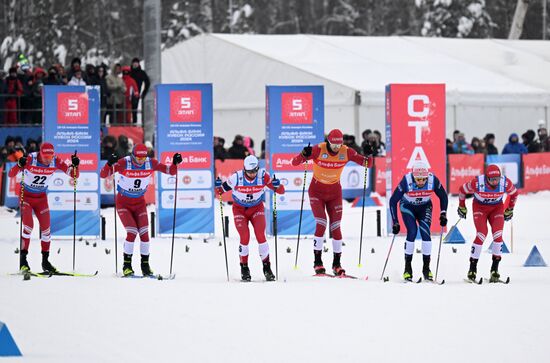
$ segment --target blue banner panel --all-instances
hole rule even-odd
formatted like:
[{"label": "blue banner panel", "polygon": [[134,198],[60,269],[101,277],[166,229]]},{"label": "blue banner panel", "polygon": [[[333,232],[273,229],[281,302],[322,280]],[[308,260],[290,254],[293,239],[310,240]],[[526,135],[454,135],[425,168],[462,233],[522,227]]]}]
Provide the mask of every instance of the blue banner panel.
[{"label": "blue banner panel", "polygon": [[522,187],[521,168],[521,154],[508,154],[500,155],[486,155],[486,164],[494,164],[498,165],[501,169],[503,174],[511,180],[514,185],[518,188]]},{"label": "blue banner panel", "polygon": [[[213,111],[212,84],[163,84],[156,86],[156,143],[159,159],[162,163],[171,164],[172,156],[177,152],[182,153],[183,161],[178,170],[177,179],[177,194],[175,232],[180,234],[197,233],[214,233],[214,218],[215,208],[213,161]],[[156,179],[157,193],[157,229],[160,235],[172,233],[174,210],[174,202],[176,177],[164,174],[158,174]]]},{"label": "blue banner panel", "polygon": [[[80,160],[80,176],[77,181],[76,216],[76,234],[93,237],[99,237],[100,229],[100,193],[99,174],[100,142],[100,86],[44,86],[44,107],[43,140],[54,144],[56,155],[70,165],[70,156],[76,152]],[[51,216],[51,232],[53,236],[73,236],[73,224],[74,182],[72,177],[57,171],[52,178],[48,191],[48,199]]]},{"label": "blue banner panel", "polygon": [[[300,153],[304,146],[318,144],[324,140],[324,91],[323,86],[266,86],[266,167],[271,176],[276,175],[285,186],[286,192],[283,196],[277,195],[277,201],[278,235],[298,235],[300,209],[302,202],[302,190],[304,186],[304,172],[307,171],[303,207],[301,234],[313,234],[315,229],[315,221],[311,210],[307,191],[312,175],[312,169],[311,164],[305,164],[294,167],[291,162],[292,158]],[[273,192],[266,192],[266,217],[270,233],[273,233],[271,213]]]}]

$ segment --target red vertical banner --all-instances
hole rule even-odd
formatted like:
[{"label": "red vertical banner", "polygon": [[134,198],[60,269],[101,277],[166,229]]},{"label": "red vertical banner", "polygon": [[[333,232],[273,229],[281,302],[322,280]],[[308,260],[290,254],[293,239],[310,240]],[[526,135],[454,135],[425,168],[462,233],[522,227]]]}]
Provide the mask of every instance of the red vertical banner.
[{"label": "red vertical banner", "polygon": [[550,189],[550,153],[546,152],[547,153],[541,153],[523,154],[522,157],[524,173],[524,179],[523,192],[533,192]]},{"label": "red vertical banner", "polygon": [[[387,147],[386,166],[386,198],[388,209],[388,214],[387,226],[390,231],[392,221],[389,211],[389,198],[405,174],[411,170],[415,160],[423,160],[428,164],[432,173],[438,177],[442,184],[446,186],[446,146],[445,131],[446,121],[445,117],[446,107],[445,84],[391,84],[386,87],[386,143]],[[435,194],[433,215],[438,216],[440,211],[439,203]],[[441,231],[437,222],[438,218],[433,218],[432,231]]]},{"label": "red vertical banner", "polygon": [[484,154],[476,154],[472,155],[462,154],[452,154],[448,156],[449,162],[449,188],[448,192],[451,194],[458,194],[461,186],[468,181],[484,172]]},{"label": "red vertical banner", "polygon": [[375,180],[374,187],[374,191],[381,196],[386,196],[386,157],[375,157],[374,160]]}]

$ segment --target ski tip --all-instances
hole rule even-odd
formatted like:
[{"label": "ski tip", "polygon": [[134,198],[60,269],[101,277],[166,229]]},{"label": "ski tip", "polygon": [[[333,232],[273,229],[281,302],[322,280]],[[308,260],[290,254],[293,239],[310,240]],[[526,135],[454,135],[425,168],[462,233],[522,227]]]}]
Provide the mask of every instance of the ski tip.
[{"label": "ski tip", "polygon": [[507,277],[505,281],[505,284],[508,284],[510,281],[510,277]]},{"label": "ski tip", "polygon": [[388,282],[389,281],[389,277],[384,277],[382,278],[383,282]]}]

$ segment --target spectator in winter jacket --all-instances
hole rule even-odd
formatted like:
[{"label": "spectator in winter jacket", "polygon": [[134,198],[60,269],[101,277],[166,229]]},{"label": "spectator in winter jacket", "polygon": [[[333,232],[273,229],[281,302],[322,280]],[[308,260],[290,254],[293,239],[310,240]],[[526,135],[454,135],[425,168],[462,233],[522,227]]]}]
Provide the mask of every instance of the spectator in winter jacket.
[{"label": "spectator in winter jacket", "polygon": [[67,78],[69,81],[73,78],[75,73],[80,70],[81,74],[81,77],[85,84],[84,85],[88,83],[87,78],[85,74],[82,74],[82,69],[81,59],[77,57],[75,57],[71,62],[70,68],[66,71]]},{"label": "spectator in winter jacket", "polygon": [[368,143],[368,136],[373,132],[369,129],[367,129],[363,131],[362,136],[362,141],[361,148],[363,151],[361,154],[365,155],[365,148]]},{"label": "spectator in winter jacket", "polygon": [[495,140],[495,135],[491,133],[488,133],[484,138],[485,143],[487,152],[487,155],[494,155],[498,154],[498,150],[494,144]]},{"label": "spectator in winter jacket", "polygon": [[362,154],[363,152],[361,148],[356,142],[355,140],[355,136],[346,134],[344,134],[343,139],[344,145],[345,145],[349,148],[351,148],[357,152],[358,154]]},{"label": "spectator in winter jacket", "polygon": [[539,151],[544,152],[550,152],[550,138],[548,137],[548,133],[546,127],[542,127],[538,129],[538,141],[540,145],[541,150]]},{"label": "spectator in winter jacket", "polygon": [[248,150],[244,145],[244,143],[243,136],[239,135],[236,135],[232,144],[228,151],[228,158],[233,159],[244,159],[249,155],[249,151]]},{"label": "spectator in winter jacket", "polygon": [[18,123],[18,114],[19,98],[23,93],[23,86],[21,82],[17,76],[17,71],[16,67],[12,67],[9,69],[8,76],[5,82],[5,93],[8,95],[5,102],[6,114],[5,122],[8,124],[13,125]]},{"label": "spectator in winter jacket", "polygon": [[376,137],[378,149],[378,156],[385,156],[386,154],[386,146],[382,139],[381,133],[377,130],[374,130],[373,133]]},{"label": "spectator in winter jacket", "polygon": [[475,152],[474,151],[471,145],[466,142],[465,137],[463,133],[459,133],[457,134],[455,143],[453,145],[453,149],[454,153],[459,154],[472,154]]},{"label": "spectator in winter jacket", "polygon": [[58,77],[62,85],[65,84],[65,85],[68,84],[69,79],[70,79],[67,74],[64,67],[62,65],[58,63],[59,64],[54,64],[54,67],[57,69]]},{"label": "spectator in winter jacket", "polygon": [[103,139],[103,140],[101,144],[101,159],[103,160],[107,160],[111,155],[116,153],[117,145],[117,139],[112,135],[106,135]]},{"label": "spectator in winter jacket", "polygon": [[446,139],[446,153],[447,155],[452,154],[454,154],[453,143],[450,139]]},{"label": "spectator in winter jacket", "polygon": [[87,81],[86,80],[87,85],[99,85],[99,81],[95,66],[91,64],[86,64],[84,77],[85,77]]},{"label": "spectator in winter jacket", "polygon": [[61,85],[62,83],[59,77],[57,68],[55,66],[51,66],[48,70],[48,74],[46,78],[43,81],[44,85]]},{"label": "spectator in winter jacket", "polygon": [[101,64],[101,65],[97,67],[97,76],[98,84],[100,87],[100,95],[101,113],[101,117],[102,123],[106,123],[106,111],[108,103],[108,98],[110,94],[108,89],[106,80],[107,74],[107,67],[105,64]]},{"label": "spectator in winter jacket", "polygon": [[69,86],[86,86],[86,82],[83,77],[82,71],[80,69],[76,68],[73,73],[73,74],[68,83]]},{"label": "spectator in winter jacket", "polygon": [[519,138],[517,134],[516,133],[512,133],[509,137],[509,141],[504,147],[502,151],[502,154],[523,154],[527,153],[527,149],[524,144],[519,143]]},{"label": "spectator in winter jacket", "polygon": [[121,76],[121,65],[117,63],[113,66],[111,74],[106,77],[106,81],[107,87],[109,93],[108,102],[108,107],[110,115],[110,123],[122,123],[123,121],[126,86],[124,81]]},{"label": "spectator in winter jacket", "polygon": [[5,114],[5,95],[6,91],[5,88],[5,84],[6,72],[1,69],[0,70],[0,125],[4,124]]},{"label": "spectator in winter jacket", "polygon": [[223,138],[219,137],[214,137],[214,159],[218,159],[224,161],[227,157],[227,151],[224,147],[225,140]]},{"label": "spectator in winter jacket", "polygon": [[255,155],[253,139],[247,136],[243,138],[243,145],[247,148],[249,155]]},{"label": "spectator in winter jacket", "polygon": [[44,84],[44,80],[46,75],[45,71],[41,68],[37,67],[34,71],[34,80],[32,88],[32,108],[33,110],[31,120],[32,123],[38,124],[42,122],[42,91]]},{"label": "spectator in winter jacket", "polygon": [[540,147],[539,143],[535,140],[536,134],[533,130],[529,130],[523,134],[522,137],[523,144],[526,146],[528,154],[529,153],[535,153],[540,151]]},{"label": "spectator in winter jacket", "polygon": [[116,153],[119,158],[126,157],[124,156],[129,156],[131,151],[129,147],[129,141],[127,136],[122,134],[118,136],[118,148],[116,149]]},{"label": "spectator in winter jacket", "polygon": [[141,68],[139,58],[132,59],[130,75],[136,82],[138,89],[139,97],[133,100],[132,105],[132,114],[133,124],[137,123],[137,109],[139,104],[139,100],[144,100],[148,92],[150,85],[150,80],[146,72]]},{"label": "spectator in winter jacket", "polygon": [[124,111],[125,115],[124,119],[126,123],[130,124],[132,123],[133,101],[135,99],[139,100],[139,90],[138,86],[136,82],[130,75],[130,66],[122,66],[122,74],[123,74],[122,78],[124,82],[126,87],[125,98],[125,106]]},{"label": "spectator in winter jacket", "polygon": [[479,138],[475,137],[473,137],[471,142],[471,146],[475,154],[486,154],[486,149],[485,142],[482,142]]}]

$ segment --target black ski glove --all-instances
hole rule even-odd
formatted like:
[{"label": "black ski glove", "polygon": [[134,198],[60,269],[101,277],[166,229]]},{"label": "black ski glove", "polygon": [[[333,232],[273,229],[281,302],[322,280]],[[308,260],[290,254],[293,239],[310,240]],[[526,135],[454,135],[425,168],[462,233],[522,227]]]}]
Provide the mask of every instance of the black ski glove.
[{"label": "black ski glove", "polygon": [[20,168],[24,168],[26,164],[27,160],[27,157],[23,156],[24,157],[19,158],[17,163]]},{"label": "black ski glove", "polygon": [[107,163],[109,166],[113,166],[118,160],[118,156],[115,154],[111,154],[108,159]]},{"label": "black ski glove", "polygon": [[306,158],[310,157],[312,154],[312,148],[309,142],[308,145],[309,146],[304,147],[301,153]]},{"label": "black ski glove", "polygon": [[173,159],[172,163],[175,165],[177,165],[181,163],[182,161],[182,155],[179,153],[177,153],[173,155]]}]

